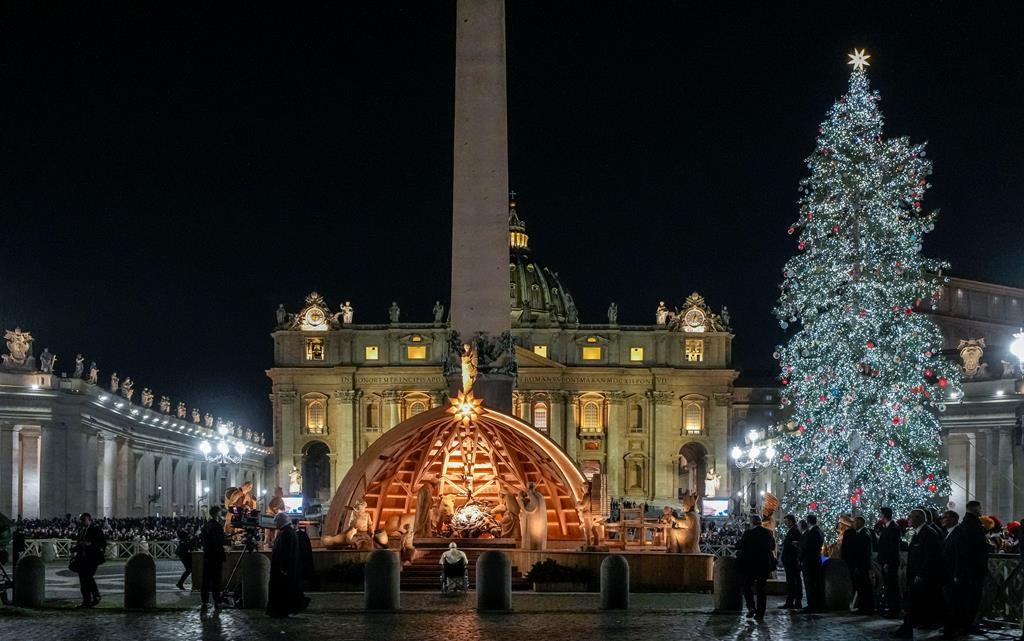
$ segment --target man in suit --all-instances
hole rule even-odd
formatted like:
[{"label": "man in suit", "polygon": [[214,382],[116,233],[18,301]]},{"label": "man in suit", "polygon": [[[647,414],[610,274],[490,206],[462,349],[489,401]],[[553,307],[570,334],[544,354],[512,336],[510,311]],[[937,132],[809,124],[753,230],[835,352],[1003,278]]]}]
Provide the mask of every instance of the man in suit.
[{"label": "man in suit", "polygon": [[872,559],[872,540],[863,517],[858,515],[853,521],[853,527],[847,530],[844,536],[841,556],[848,566],[855,595],[856,613],[861,614],[871,614],[873,610],[873,590],[870,578],[870,574]]},{"label": "man in suit", "polygon": [[892,636],[900,638],[913,638],[913,627],[920,627],[928,622],[931,600],[934,595],[934,586],[941,584],[942,570],[941,544],[933,528],[928,526],[924,509],[913,509],[910,514],[910,522],[914,532],[908,549],[907,578],[907,596],[904,620],[901,626],[892,632]]},{"label": "man in suit", "polygon": [[806,595],[807,605],[802,611],[809,612],[820,612],[824,610],[824,586],[821,553],[824,542],[823,534],[817,524],[817,516],[809,513],[806,517],[808,528],[801,538],[798,549],[798,556]]},{"label": "man in suit", "polygon": [[80,590],[83,600],[79,608],[91,608],[100,602],[101,597],[94,577],[99,565],[103,563],[105,559],[106,538],[100,526],[94,523],[89,513],[82,513],[79,518],[80,526],[77,537],[74,560],[80,583]]},{"label": "man in suit", "polygon": [[[743,585],[744,597],[747,608],[747,617],[760,621],[764,620],[767,599],[766,584],[769,575],[775,568],[775,540],[772,532],[763,527],[760,515],[754,514],[750,516],[750,527],[744,532],[736,546],[739,568],[744,581]],[[755,590],[757,599],[755,606],[754,594]]]},{"label": "man in suit", "polygon": [[953,528],[943,545],[943,559],[945,567],[944,585],[947,598],[943,639],[952,639],[969,633],[974,625],[981,594],[988,571],[988,549],[984,528],[980,521],[981,505],[976,501],[970,501],[967,505],[963,522]]},{"label": "man in suit", "polygon": [[799,543],[801,535],[794,515],[790,514],[783,518],[787,531],[782,545],[781,558],[786,577],[787,595],[786,602],[778,608],[782,609],[800,609],[802,605],[802,586],[799,563]]},{"label": "man in suit", "polygon": [[882,526],[877,545],[877,559],[882,569],[886,599],[886,617],[895,618],[900,615],[901,605],[901,593],[899,583],[900,549],[902,537],[902,533],[898,525],[893,519],[892,509],[888,507],[882,507],[879,512]]},{"label": "man in suit", "polygon": [[220,609],[223,603],[221,591],[222,575],[222,570],[226,555],[224,550],[225,540],[223,527],[219,522],[220,508],[212,505],[209,509],[209,520],[203,525],[200,535],[203,551],[203,573],[201,591],[202,610],[208,610],[210,597],[212,592],[215,609]]}]

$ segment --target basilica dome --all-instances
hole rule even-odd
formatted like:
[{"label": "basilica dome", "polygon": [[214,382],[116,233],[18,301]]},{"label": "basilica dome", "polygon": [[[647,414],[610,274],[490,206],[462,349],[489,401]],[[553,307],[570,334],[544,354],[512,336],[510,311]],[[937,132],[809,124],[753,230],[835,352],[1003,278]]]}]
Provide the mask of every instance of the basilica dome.
[{"label": "basilica dome", "polygon": [[519,217],[514,197],[510,202],[509,220],[510,234],[510,290],[512,322],[513,326],[531,325],[544,326],[578,325],[578,314],[572,296],[559,280],[557,273],[539,264],[531,255],[525,224]]}]

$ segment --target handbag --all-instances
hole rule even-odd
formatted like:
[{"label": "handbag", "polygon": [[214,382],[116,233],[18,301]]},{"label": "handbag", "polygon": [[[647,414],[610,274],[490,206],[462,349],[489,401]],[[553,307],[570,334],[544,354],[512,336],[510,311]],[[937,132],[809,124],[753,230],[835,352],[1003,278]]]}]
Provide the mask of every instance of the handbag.
[{"label": "handbag", "polygon": [[68,565],[68,569],[72,572],[77,574],[80,568],[80,563],[79,558],[77,554],[71,558]]}]

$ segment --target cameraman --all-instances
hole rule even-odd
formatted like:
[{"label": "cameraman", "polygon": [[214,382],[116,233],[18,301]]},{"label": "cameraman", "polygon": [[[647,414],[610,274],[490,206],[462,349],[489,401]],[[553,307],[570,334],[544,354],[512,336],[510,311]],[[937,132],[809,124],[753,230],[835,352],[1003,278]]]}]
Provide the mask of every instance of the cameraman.
[{"label": "cameraman", "polygon": [[224,547],[225,543],[224,528],[219,522],[220,508],[212,505],[209,509],[210,518],[203,526],[200,534],[203,551],[203,573],[201,590],[202,610],[207,610],[209,606],[209,599],[212,591],[214,602],[214,607],[218,610],[222,607],[223,599],[221,592],[222,574],[222,568],[226,558]]}]

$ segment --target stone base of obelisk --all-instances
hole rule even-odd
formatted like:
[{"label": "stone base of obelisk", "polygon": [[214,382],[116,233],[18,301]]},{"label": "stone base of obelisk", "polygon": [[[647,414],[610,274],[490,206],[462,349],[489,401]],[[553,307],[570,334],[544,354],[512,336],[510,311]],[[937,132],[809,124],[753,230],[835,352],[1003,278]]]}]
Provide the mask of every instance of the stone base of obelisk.
[{"label": "stone base of obelisk", "polygon": [[[483,399],[483,406],[488,409],[495,410],[505,414],[512,415],[513,411],[512,405],[514,380],[512,376],[504,375],[479,373],[473,386],[472,393],[477,398]],[[454,397],[461,391],[462,383],[461,376],[449,376],[448,380],[449,394]]]}]

